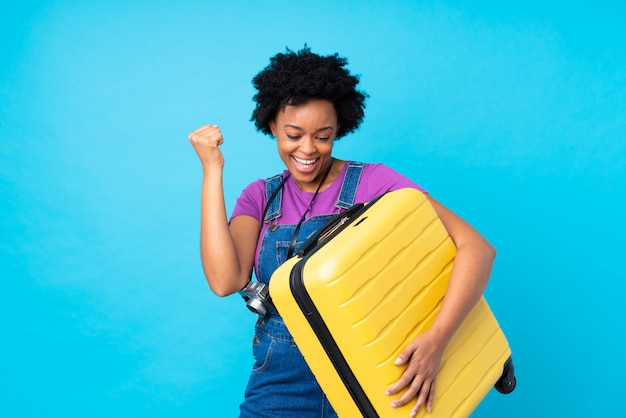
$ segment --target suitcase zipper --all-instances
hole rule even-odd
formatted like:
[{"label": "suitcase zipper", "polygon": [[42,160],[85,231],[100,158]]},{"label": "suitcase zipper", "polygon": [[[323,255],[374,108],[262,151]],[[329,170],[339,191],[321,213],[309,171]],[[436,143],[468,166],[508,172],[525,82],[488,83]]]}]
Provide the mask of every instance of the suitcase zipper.
[{"label": "suitcase zipper", "polygon": [[305,287],[302,274],[304,265],[310,254],[295,264],[290,275],[290,289],[296,302],[315,333],[326,354],[332,363],[335,369],[362,415],[367,418],[377,418],[379,417],[374,407],[355,376],[320,314]]},{"label": "suitcase zipper", "polygon": [[303,245],[304,251],[297,255],[303,258],[294,265],[290,274],[290,289],[297,304],[317,337],[327,356],[332,363],[338,375],[364,418],[379,418],[378,414],[346,360],[307,291],[303,281],[303,269],[306,262],[316,251],[328,241],[319,238],[329,238],[339,233],[365,212],[385,194],[384,193],[366,204],[357,204],[344,213],[344,217],[339,217],[338,225],[332,225],[332,221],[320,234],[313,236],[307,245]]}]

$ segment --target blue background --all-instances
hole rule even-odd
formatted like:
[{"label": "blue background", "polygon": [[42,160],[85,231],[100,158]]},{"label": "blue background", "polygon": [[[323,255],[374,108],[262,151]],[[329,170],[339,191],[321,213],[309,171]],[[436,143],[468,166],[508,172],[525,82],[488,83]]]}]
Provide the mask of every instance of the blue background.
[{"label": "blue background", "polygon": [[370,94],[363,128],[335,144],[336,157],[389,164],[428,189],[434,196],[476,226],[500,251],[486,295],[512,345],[519,387],[508,397],[492,391],[473,416],[624,417],[622,345],[626,275],[623,269],[626,183],[626,3],[618,1],[539,2],[435,1],[190,1],[48,1],[12,2],[3,6],[0,21],[0,269],[1,280],[0,415],[4,417],[56,416],[77,417],[121,416],[184,417],[236,416],[251,362],[250,344],[253,319],[237,296],[221,299],[210,293],[201,271],[198,247],[201,168],[186,135],[202,124],[219,123],[224,134],[226,200],[229,212],[245,184],[283,169],[272,140],[257,133],[249,119],[253,108],[251,79],[275,53],[309,44],[317,53],[338,53],[349,58],[351,71],[361,74],[362,88]]}]

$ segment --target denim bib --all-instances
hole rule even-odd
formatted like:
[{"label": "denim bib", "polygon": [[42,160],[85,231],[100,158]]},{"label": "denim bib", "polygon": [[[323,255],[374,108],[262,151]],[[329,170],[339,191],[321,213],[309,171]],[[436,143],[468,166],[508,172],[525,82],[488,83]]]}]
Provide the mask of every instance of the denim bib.
[{"label": "denim bib", "polygon": [[[263,283],[268,284],[271,276],[278,267],[286,261],[289,245],[296,228],[296,224],[275,224],[265,230],[260,250],[256,274],[258,280]],[[336,205],[340,210],[346,210],[353,205],[364,164],[357,162],[349,162]],[[302,223],[299,234],[300,239],[296,243],[296,252],[309,235],[314,233],[336,214],[315,215]],[[281,217],[282,197],[282,190],[280,190],[268,206],[264,222],[269,223]],[[277,188],[281,186],[282,177],[279,175],[266,180],[266,194],[268,201]]]},{"label": "denim bib", "polygon": [[[245,393],[245,400],[240,406],[240,418],[294,418],[337,418],[336,414],[309,368],[280,316],[275,314],[269,314],[256,322],[253,349],[254,363]],[[296,225],[282,225],[276,224],[266,229],[261,246],[258,265],[257,280],[268,285],[272,273],[287,259],[287,253]],[[364,163],[349,162],[336,205],[342,211],[353,205]],[[299,236],[304,238],[296,242],[296,252],[310,234],[314,233],[336,214],[314,216],[302,223]],[[282,191],[280,189],[274,199],[270,202],[264,221],[268,223],[281,217]],[[266,180],[266,192],[269,202],[271,196],[281,185],[282,179],[280,175]]]}]

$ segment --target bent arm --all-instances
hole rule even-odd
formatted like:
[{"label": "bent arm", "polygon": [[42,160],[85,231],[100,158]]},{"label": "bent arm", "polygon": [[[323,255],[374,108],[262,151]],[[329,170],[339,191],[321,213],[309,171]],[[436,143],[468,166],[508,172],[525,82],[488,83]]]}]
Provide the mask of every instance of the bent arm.
[{"label": "bent arm", "polygon": [[242,289],[251,276],[254,257],[260,226],[258,220],[246,215],[234,217],[229,226],[225,207],[222,180],[222,169],[205,172],[202,188],[201,221],[201,233],[200,246],[203,269],[211,290],[219,296],[227,296]]},{"label": "bent arm", "polygon": [[400,379],[387,389],[387,395],[394,395],[404,388],[409,387],[400,397],[391,403],[392,407],[402,406],[412,399],[417,398],[409,416],[415,416],[422,405],[426,404],[427,412],[432,410],[435,393],[435,381],[445,349],[455,332],[480,298],[488,282],[495,256],[495,250],[478,232],[462,219],[427,194],[429,200],[457,247],[457,251],[447,290],[438,313],[432,326],[426,331],[415,338],[399,356],[394,364],[407,366]]},{"label": "bent arm", "polygon": [[451,237],[457,247],[457,251],[446,294],[443,300],[440,310],[432,327],[432,331],[440,335],[442,343],[447,345],[453,334],[481,297],[489,280],[496,252],[493,246],[477,231],[473,227],[429,195],[428,198]]},{"label": "bent arm", "polygon": [[220,296],[225,296],[242,289],[251,275],[256,245],[260,227],[260,223],[254,218],[247,216],[239,216],[233,219],[229,226],[225,206],[222,178],[223,174],[224,158],[219,148],[223,143],[223,137],[220,128],[216,125],[209,124],[201,127],[190,134],[188,138],[201,161],[203,170],[203,176],[201,206],[201,230],[200,245],[202,264],[206,278],[213,292]]}]

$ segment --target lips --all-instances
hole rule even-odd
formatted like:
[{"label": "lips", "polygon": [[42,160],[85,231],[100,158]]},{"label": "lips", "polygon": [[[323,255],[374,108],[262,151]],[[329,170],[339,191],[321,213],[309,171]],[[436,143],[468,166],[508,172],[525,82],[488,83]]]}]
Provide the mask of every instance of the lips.
[{"label": "lips", "polygon": [[291,158],[295,161],[296,165],[297,168],[302,171],[308,172],[314,169],[316,163],[319,159],[320,158],[310,159],[305,159],[296,157],[292,155]]}]

